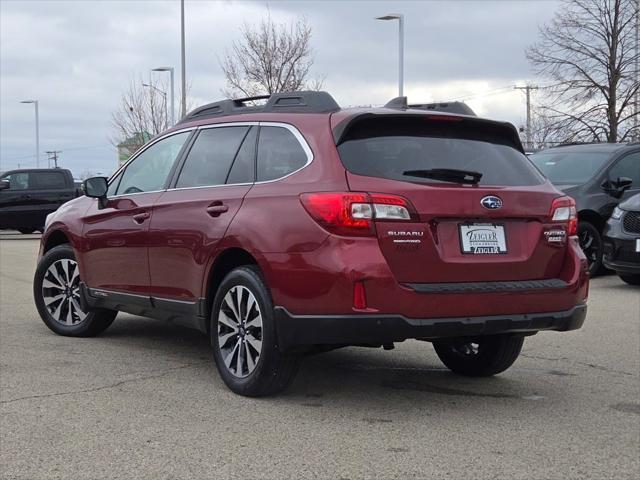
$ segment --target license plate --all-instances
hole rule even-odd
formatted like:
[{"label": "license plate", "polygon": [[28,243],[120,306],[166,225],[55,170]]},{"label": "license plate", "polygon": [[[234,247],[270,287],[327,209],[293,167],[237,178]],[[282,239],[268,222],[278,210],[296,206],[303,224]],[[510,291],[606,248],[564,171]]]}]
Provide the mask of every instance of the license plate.
[{"label": "license plate", "polygon": [[635,251],[638,252],[640,252],[640,239],[636,239]]},{"label": "license plate", "polygon": [[504,225],[477,223],[472,224],[463,224],[459,225],[460,238],[462,253],[478,255],[487,254],[502,254],[507,253],[507,249],[504,229]]}]

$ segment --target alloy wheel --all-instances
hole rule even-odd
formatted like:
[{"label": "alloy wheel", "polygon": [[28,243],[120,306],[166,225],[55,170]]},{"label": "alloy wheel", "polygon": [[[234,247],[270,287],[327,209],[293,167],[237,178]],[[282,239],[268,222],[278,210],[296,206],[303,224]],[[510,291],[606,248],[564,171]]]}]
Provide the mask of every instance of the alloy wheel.
[{"label": "alloy wheel", "polygon": [[87,314],[80,306],[80,281],[78,265],[74,260],[68,259],[62,259],[54,262],[49,266],[44,275],[42,285],[42,294],[44,302],[48,312],[55,321],[66,326],[75,326],[86,320]]},{"label": "alloy wheel", "polygon": [[218,315],[218,345],[224,365],[231,374],[239,378],[244,378],[251,374],[256,367],[262,350],[262,317],[259,305],[253,293],[247,288],[239,284],[230,289],[223,298]]},{"label": "alloy wheel", "polygon": [[579,244],[588,261],[590,265],[596,262],[598,258],[598,254],[600,247],[598,240],[594,236],[591,232],[587,230],[582,230],[579,235]]}]

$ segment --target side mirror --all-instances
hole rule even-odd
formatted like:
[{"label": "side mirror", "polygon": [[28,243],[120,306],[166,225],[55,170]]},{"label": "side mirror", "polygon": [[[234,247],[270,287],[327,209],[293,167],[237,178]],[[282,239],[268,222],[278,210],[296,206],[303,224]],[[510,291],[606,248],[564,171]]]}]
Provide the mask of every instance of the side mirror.
[{"label": "side mirror", "polygon": [[7,180],[1,180],[0,183],[0,190],[10,189],[10,182]]},{"label": "side mirror", "polygon": [[612,196],[616,198],[621,198],[624,192],[632,186],[633,182],[632,178],[624,177],[619,177],[615,180],[605,180],[601,186]]},{"label": "side mirror", "polygon": [[89,197],[98,199],[100,208],[104,208],[106,201],[106,197],[108,189],[108,181],[106,177],[92,177],[87,179],[83,183],[83,188],[85,195]]}]

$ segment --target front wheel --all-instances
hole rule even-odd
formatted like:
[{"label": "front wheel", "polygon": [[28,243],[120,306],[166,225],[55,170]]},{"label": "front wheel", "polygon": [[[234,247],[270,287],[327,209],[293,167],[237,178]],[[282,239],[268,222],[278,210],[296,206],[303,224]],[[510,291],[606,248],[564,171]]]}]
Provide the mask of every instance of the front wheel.
[{"label": "front wheel", "polygon": [[33,289],[35,304],[42,319],[49,329],[62,336],[85,337],[94,336],[102,332],[112,324],[117,314],[116,311],[101,309],[86,312],[82,307],[80,299],[80,281],[79,270],[72,247],[66,243],[48,251],[42,258],[37,267],[33,284]]},{"label": "front wheel", "polygon": [[298,357],[280,352],[277,343],[272,300],[259,269],[254,266],[243,266],[232,271],[223,279],[214,300],[210,322],[210,331],[215,363],[224,382],[234,392],[244,396],[255,397],[275,394],[285,389],[292,381],[297,372],[299,361]]},{"label": "front wheel", "polygon": [[455,373],[466,376],[481,377],[491,376],[503,372],[513,364],[521,352],[524,340],[523,336],[495,335],[473,340],[463,339],[450,339],[432,342],[436,353],[445,366]]},{"label": "front wheel", "polygon": [[640,274],[619,274],[619,277],[625,282],[630,285],[632,285],[636,286],[640,285]]}]

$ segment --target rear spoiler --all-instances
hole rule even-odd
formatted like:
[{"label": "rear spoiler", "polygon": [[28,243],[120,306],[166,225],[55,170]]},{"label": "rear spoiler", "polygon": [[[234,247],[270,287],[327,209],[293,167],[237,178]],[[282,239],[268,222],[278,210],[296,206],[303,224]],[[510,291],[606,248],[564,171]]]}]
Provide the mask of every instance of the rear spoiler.
[{"label": "rear spoiler", "polygon": [[[386,110],[372,111],[356,113],[346,118],[334,127],[333,132],[334,141],[337,146],[344,142],[352,128],[363,120],[378,118],[382,120],[404,119],[414,117],[417,119],[424,118],[429,116],[438,117],[442,116],[442,112],[428,108],[429,112],[420,113],[413,110],[407,110],[391,111],[392,109]],[[499,133],[504,137],[508,144],[524,154],[525,152],[520,139],[518,131],[515,126],[510,123],[485,119],[473,116],[462,115],[451,113],[444,113],[449,117],[458,117],[462,123],[476,124],[478,127],[487,128]]]}]

